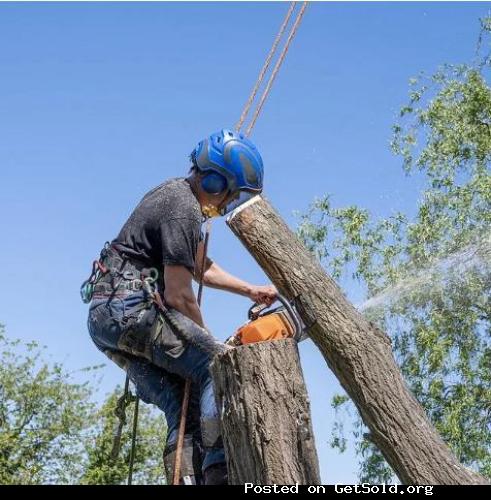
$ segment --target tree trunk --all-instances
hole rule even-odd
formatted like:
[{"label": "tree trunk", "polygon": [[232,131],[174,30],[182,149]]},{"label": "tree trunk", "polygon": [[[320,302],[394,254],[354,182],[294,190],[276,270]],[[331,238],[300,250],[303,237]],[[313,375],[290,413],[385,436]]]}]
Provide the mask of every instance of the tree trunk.
[{"label": "tree trunk", "polygon": [[259,485],[272,484],[320,484],[319,470],[311,422],[309,403],[299,359],[296,342],[291,339],[245,345],[216,356],[211,367],[218,407],[221,411],[222,432],[226,453],[230,484],[243,484],[247,482]]},{"label": "tree trunk", "polygon": [[229,215],[227,223],[283,295],[294,301],[313,341],[319,348],[327,363],[357,407],[364,422],[370,430],[372,440],[378,447],[401,481],[406,484],[470,484],[487,483],[487,479],[462,466],[434,429],[421,406],[409,390],[394,359],[389,337],[366,319],[348,301],[338,286],[325,272],[319,263],[305,247],[266,200],[256,197]]}]

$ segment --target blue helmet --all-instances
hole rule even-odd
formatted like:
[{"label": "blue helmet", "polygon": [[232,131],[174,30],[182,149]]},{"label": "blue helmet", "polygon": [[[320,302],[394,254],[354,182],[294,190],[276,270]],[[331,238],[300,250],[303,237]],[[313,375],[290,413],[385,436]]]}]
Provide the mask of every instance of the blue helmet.
[{"label": "blue helmet", "polygon": [[226,129],[222,129],[200,142],[191,154],[191,158],[194,164],[203,175],[202,186],[205,191],[212,194],[218,194],[224,192],[228,193],[224,205],[219,209],[222,216],[262,191],[263,187],[263,164],[261,156],[253,143],[242,134]]}]

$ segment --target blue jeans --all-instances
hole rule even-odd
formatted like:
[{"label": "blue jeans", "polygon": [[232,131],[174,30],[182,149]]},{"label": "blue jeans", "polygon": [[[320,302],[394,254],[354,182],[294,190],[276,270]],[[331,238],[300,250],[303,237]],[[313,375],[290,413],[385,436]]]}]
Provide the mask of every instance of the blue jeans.
[{"label": "blue jeans", "polygon": [[[204,455],[202,469],[218,463],[226,463],[223,446],[218,429],[219,416],[215,401],[213,386],[209,368],[211,356],[194,345],[185,345],[184,351],[176,357],[166,342],[153,341],[151,333],[143,334],[144,342],[129,351],[122,342],[125,332],[124,318],[129,311],[144,300],[143,292],[135,292],[130,295],[121,297],[94,299],[90,306],[88,320],[89,333],[96,346],[125,369],[136,388],[137,394],[143,401],[154,404],[164,412],[167,421],[168,431],[166,448],[172,447],[177,441],[183,395],[184,379],[189,379],[193,382],[186,424],[186,435],[202,440]],[[155,320],[163,321],[158,312]]]}]

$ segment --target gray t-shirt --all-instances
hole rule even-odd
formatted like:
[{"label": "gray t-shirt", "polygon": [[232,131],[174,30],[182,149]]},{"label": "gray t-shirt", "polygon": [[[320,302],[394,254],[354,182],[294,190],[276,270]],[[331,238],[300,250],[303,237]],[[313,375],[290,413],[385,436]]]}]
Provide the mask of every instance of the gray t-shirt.
[{"label": "gray t-shirt", "polygon": [[145,195],[133,212],[113,243],[129,257],[142,261],[150,267],[156,267],[161,274],[165,265],[182,265],[194,272],[197,247],[201,237],[202,214],[199,203],[192,191],[188,181],[184,178],[177,178],[169,180],[158,186]]},{"label": "gray t-shirt", "polygon": [[[158,186],[145,195],[125,224],[117,237],[113,242],[118,250],[130,258],[143,262],[145,266],[157,268],[161,277],[159,284],[163,287],[163,268],[167,265],[181,265],[186,267],[194,274],[194,270],[198,243],[202,239],[201,231],[202,215],[199,203],[194,195],[188,182],[182,177],[169,180]],[[185,342],[173,332],[169,325],[164,321],[157,342],[162,344],[167,354],[174,357],[180,356],[186,347]]]}]

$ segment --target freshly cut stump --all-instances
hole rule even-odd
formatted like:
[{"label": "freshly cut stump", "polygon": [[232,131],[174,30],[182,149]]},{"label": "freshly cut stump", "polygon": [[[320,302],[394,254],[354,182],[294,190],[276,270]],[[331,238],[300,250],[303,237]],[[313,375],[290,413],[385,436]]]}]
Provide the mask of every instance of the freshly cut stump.
[{"label": "freshly cut stump", "polygon": [[227,458],[230,484],[243,484],[247,482],[259,485],[278,484],[320,484],[319,468],[312,428],[309,401],[299,361],[298,349],[295,340],[288,339],[269,342],[262,342],[239,347],[215,356],[211,369],[218,406],[221,414],[222,432]]}]

